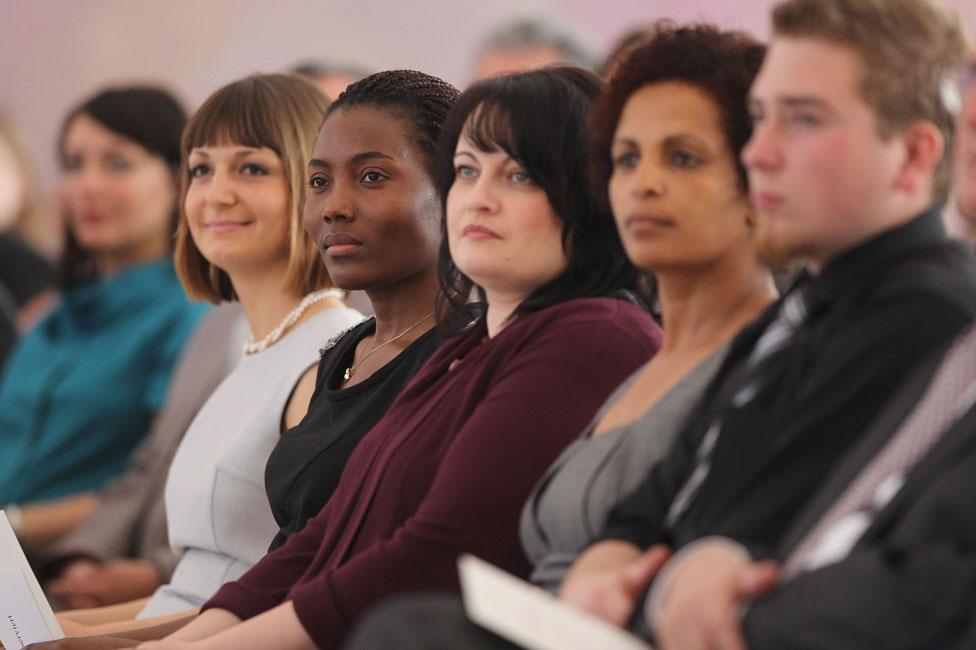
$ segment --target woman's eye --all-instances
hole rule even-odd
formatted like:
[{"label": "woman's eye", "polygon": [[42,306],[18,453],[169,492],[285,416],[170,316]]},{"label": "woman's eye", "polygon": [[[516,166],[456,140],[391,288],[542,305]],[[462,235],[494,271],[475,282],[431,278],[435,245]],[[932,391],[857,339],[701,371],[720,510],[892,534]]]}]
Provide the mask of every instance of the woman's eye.
[{"label": "woman's eye", "polygon": [[696,167],[701,164],[702,161],[700,157],[686,151],[677,150],[670,153],[670,162],[674,167],[683,168],[691,168]]},{"label": "woman's eye", "polygon": [[132,166],[129,160],[122,157],[113,155],[108,157],[106,161],[109,170],[115,172],[124,172],[130,170]]},{"label": "woman's eye", "polygon": [[63,165],[63,171],[66,173],[78,172],[82,167],[82,158],[79,156],[69,156],[65,158]]},{"label": "woman's eye", "polygon": [[455,168],[455,174],[456,178],[473,178],[476,174],[476,170],[472,167],[468,165],[457,165]]},{"label": "woman's eye", "polygon": [[522,185],[529,185],[534,183],[531,178],[527,172],[520,170],[516,170],[510,174],[511,180],[517,184]]},{"label": "woman's eye", "polygon": [[631,169],[637,166],[639,159],[638,155],[632,152],[626,152],[628,153],[623,153],[613,158],[613,167],[618,168]]},{"label": "woman's eye", "polygon": [[245,175],[254,176],[262,176],[267,175],[268,172],[267,169],[260,165],[253,163],[246,163],[241,169],[241,173]]},{"label": "woman's eye", "polygon": [[313,189],[324,189],[327,185],[327,180],[325,177],[316,175],[309,178],[308,183],[309,187]]},{"label": "woman's eye", "polygon": [[362,180],[367,183],[378,183],[389,177],[379,172],[375,171],[367,171],[363,173]]},{"label": "woman's eye", "polygon": [[205,164],[198,164],[190,167],[189,174],[191,178],[200,178],[207,175],[209,172],[209,166]]}]

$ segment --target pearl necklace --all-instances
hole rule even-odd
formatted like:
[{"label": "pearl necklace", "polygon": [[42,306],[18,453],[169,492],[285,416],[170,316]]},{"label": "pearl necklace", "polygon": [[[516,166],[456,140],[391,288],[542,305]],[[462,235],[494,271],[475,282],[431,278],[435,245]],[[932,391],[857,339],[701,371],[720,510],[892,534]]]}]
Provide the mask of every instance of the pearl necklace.
[{"label": "pearl necklace", "polygon": [[262,352],[277,342],[284,334],[304,313],[310,306],[328,297],[343,298],[345,292],[335,288],[330,288],[317,291],[306,295],[294,309],[288,313],[278,325],[260,340],[255,341],[253,338],[243,344],[243,351],[245,355],[252,355]]}]

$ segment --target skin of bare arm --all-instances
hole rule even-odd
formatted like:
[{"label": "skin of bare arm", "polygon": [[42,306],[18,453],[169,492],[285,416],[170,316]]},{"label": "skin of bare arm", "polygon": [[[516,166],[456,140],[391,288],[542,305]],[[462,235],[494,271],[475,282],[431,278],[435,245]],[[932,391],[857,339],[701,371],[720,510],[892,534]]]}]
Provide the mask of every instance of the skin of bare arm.
[{"label": "skin of bare arm", "polygon": [[40,548],[55,541],[70,531],[84,520],[98,504],[98,500],[94,493],[84,493],[61,499],[21,507],[22,522],[17,532],[18,538],[27,550]]},{"label": "skin of bare arm", "polygon": [[[58,618],[67,636],[116,635],[155,626],[198,613],[198,610],[188,610],[164,616],[147,619],[134,620],[148,601],[148,597],[124,603],[91,609],[73,610],[58,614]],[[286,426],[292,418],[296,422],[301,420],[307,411],[309,399],[302,387],[306,375],[310,375],[313,389],[316,369],[312,367],[298,381],[283,415]],[[296,407],[300,402],[301,408]]]},{"label": "skin of bare arm", "polygon": [[77,637],[30,645],[31,650],[105,650],[115,648],[130,648],[142,641],[163,638],[187,623],[192,617],[190,617],[155,627],[129,632],[124,635],[112,636]]},{"label": "skin of bare arm", "polygon": [[[258,616],[237,625],[231,624],[227,629],[198,640],[185,640],[186,634],[177,633],[161,641],[140,644],[137,650],[201,650],[213,648],[233,648],[237,650],[260,650],[271,647],[281,650],[314,650],[316,646],[301,624],[291,602],[287,602]],[[208,612],[220,612],[225,618],[219,621],[215,615],[212,624],[239,620],[228,612],[220,610],[208,610]],[[202,631],[202,626],[195,629],[194,633]]]},{"label": "skin of bare arm", "polygon": [[166,639],[184,642],[197,641],[208,638],[236,625],[242,622],[239,618],[226,610],[218,609],[210,609],[196,617],[193,621],[169,635]]}]

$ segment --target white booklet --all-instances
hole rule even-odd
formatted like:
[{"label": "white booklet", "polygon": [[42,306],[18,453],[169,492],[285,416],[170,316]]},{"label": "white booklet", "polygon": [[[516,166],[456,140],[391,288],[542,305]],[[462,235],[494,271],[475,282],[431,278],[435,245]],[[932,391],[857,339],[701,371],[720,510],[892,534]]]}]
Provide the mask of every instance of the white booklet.
[{"label": "white booklet", "polygon": [[500,569],[471,555],[463,555],[458,562],[465,611],[473,621],[499,635],[529,650],[590,650],[597,648],[604,650],[654,650],[651,646],[632,634],[565,604],[551,594],[511,575]]},{"label": "white booklet", "polygon": [[26,557],[4,512],[0,509],[0,640],[6,650],[19,650],[31,643],[62,639],[64,635],[35,576],[28,563]]}]

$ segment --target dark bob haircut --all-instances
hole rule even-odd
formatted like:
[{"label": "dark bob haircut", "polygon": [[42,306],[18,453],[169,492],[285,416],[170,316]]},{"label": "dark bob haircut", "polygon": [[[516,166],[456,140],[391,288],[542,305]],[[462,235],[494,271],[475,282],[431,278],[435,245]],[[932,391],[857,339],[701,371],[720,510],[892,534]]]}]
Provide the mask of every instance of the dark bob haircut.
[{"label": "dark bob haircut", "polygon": [[[122,87],[103,90],[69,112],[63,122],[58,140],[58,155],[62,168],[66,167],[65,137],[77,116],[86,115],[105,128],[138,144],[150,153],[163,159],[174,173],[174,184],[180,163],[180,138],[187,121],[187,115],[178,101],[168,91],[151,87]],[[63,289],[94,278],[95,272],[89,253],[81,247],[69,229],[66,234],[65,247],[58,274],[58,282]],[[171,223],[174,233],[178,222],[178,206],[173,202]]]},{"label": "dark bob haircut", "polygon": [[[592,103],[603,89],[603,82],[593,73],[574,67],[553,67],[479,81],[462,94],[444,127],[439,144],[436,179],[443,203],[455,180],[454,153],[462,134],[483,152],[503,151],[520,164],[533,182],[543,190],[562,223],[562,242],[569,266],[550,282],[535,290],[513,312],[512,319],[577,297],[602,296],[627,291],[643,299],[648,296],[646,275],[631,264],[623,249],[611,214],[595,200],[586,181],[586,118]],[[438,320],[444,325],[459,321],[476,285],[456,267],[450,255],[445,221],[438,268],[441,289],[437,307]]]},{"label": "dark bob haircut", "polygon": [[765,55],[765,46],[743,32],[722,31],[713,26],[703,24],[680,27],[668,21],[661,21],[650,28],[650,39],[624,54],[615,67],[606,90],[597,100],[590,115],[592,180],[595,193],[607,202],[607,187],[612,171],[610,151],[613,137],[626,102],[635,92],[650,84],[672,81],[685,83],[703,90],[716,102],[722,117],[722,128],[735,162],[741,189],[747,190],[747,175],[738,156],[753,132],[747,105],[748,92]]}]

